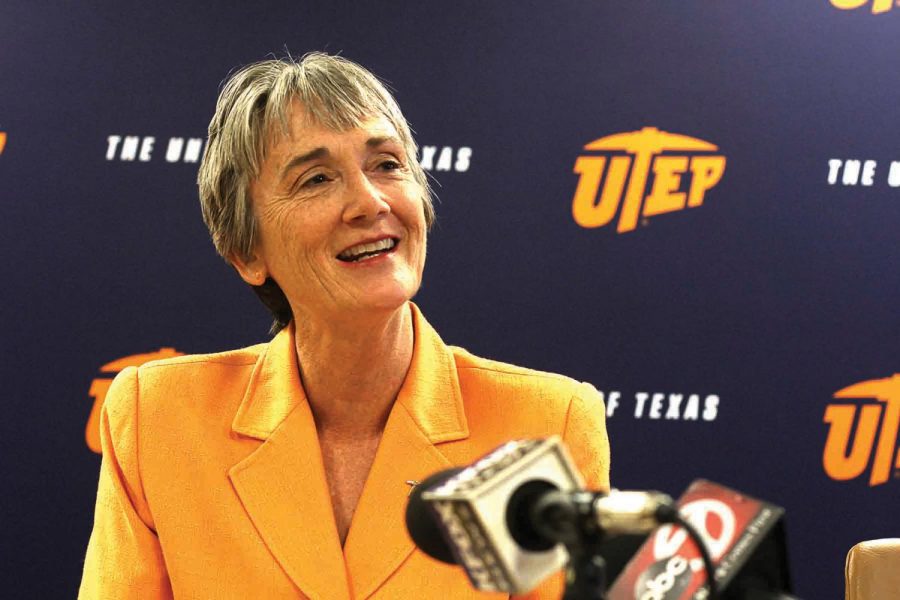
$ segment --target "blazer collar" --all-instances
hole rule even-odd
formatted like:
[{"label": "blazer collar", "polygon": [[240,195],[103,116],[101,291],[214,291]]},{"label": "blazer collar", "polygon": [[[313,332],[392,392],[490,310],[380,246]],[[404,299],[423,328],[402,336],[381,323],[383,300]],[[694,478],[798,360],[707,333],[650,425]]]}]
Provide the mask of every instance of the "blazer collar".
[{"label": "blazer collar", "polygon": [[409,371],[396,400],[403,406],[417,425],[432,444],[468,438],[469,432],[454,357],[451,351],[423,316],[417,306],[410,302],[409,307],[412,312],[415,336],[414,351]]},{"label": "blazer collar", "polygon": [[[397,399],[408,411],[415,422],[432,444],[466,438],[469,432],[453,354],[413,302],[408,305],[413,317],[415,341],[411,366]],[[232,428],[234,432],[261,440],[267,439],[298,404],[307,403],[300,379],[294,342],[295,328],[293,322],[279,332],[258,359],[251,376],[244,398],[233,419]]]},{"label": "blazer collar", "polygon": [[232,429],[236,433],[262,440],[268,439],[276,429],[297,406],[307,402],[300,378],[294,339],[295,332],[294,323],[292,322],[278,333],[259,356],[252,372],[245,394],[232,422]]},{"label": "blazer collar", "polygon": [[256,362],[244,397],[232,423],[233,432],[266,442],[229,471],[236,491],[267,546],[297,586],[312,598],[365,598],[375,591],[402,563],[414,549],[405,529],[404,514],[409,488],[406,481],[420,481],[432,473],[452,466],[435,444],[464,439],[469,433],[453,354],[411,302],[415,340],[410,368],[389,416],[376,456],[354,515],[344,549],[340,547],[315,424],[301,384],[294,343],[294,325],[279,332]]}]

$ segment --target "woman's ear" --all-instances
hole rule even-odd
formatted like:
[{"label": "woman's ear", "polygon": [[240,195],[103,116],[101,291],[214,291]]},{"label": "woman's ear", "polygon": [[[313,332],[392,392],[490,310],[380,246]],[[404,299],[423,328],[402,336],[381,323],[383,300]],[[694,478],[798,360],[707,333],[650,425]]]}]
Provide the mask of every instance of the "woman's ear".
[{"label": "woman's ear", "polygon": [[237,253],[233,253],[229,255],[229,261],[238,272],[243,280],[251,286],[259,286],[264,283],[268,276],[266,265],[264,260],[255,253],[248,256],[242,256]]}]

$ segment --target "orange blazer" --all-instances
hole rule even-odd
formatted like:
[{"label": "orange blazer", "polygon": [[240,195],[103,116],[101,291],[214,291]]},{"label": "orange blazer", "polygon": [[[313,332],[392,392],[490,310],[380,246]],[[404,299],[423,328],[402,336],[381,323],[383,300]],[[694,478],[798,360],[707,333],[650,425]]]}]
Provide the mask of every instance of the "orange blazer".
[{"label": "orange blazer", "polygon": [[[454,598],[506,598],[502,595],[474,592],[462,569],[438,563],[417,550],[405,531],[404,515],[410,480],[421,481],[434,472],[469,463],[507,440],[561,434],[591,488],[608,489],[609,450],[602,398],[593,387],[564,377],[477,358],[460,348],[446,346],[412,303],[416,339],[411,367],[390,414],[343,549],[338,538],[314,421],[301,385],[291,327],[284,329],[269,343],[220,354],[187,356],[149,363],[122,371],[109,389],[101,417],[102,460],[94,524],[86,556],[79,598],[305,598],[331,600]],[[562,584],[559,575],[522,598],[559,598]]]}]

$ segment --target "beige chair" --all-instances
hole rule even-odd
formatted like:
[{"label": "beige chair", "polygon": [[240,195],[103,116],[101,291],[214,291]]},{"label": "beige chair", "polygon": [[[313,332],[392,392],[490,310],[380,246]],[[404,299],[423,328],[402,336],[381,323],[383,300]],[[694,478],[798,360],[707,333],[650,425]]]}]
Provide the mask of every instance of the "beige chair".
[{"label": "beige chair", "polygon": [[845,569],[845,600],[900,600],[900,538],[889,538],[862,542],[854,546],[847,555]]}]

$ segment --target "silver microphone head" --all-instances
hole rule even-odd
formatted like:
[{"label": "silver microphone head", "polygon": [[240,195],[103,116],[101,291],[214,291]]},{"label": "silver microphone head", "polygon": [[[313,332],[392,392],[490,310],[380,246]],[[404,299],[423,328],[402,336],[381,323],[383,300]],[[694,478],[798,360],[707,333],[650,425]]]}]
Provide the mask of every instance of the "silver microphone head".
[{"label": "silver microphone head", "polygon": [[528,550],[515,540],[508,526],[508,511],[512,497],[522,486],[537,481],[564,492],[582,489],[584,482],[558,435],[544,440],[523,440],[506,443],[432,490],[423,493],[422,498],[429,504],[441,525],[446,538],[460,564],[464,567],[473,586],[480,590],[510,593],[523,593],[531,590],[548,576],[564,566],[568,558],[566,550],[559,543],[545,550]]}]

